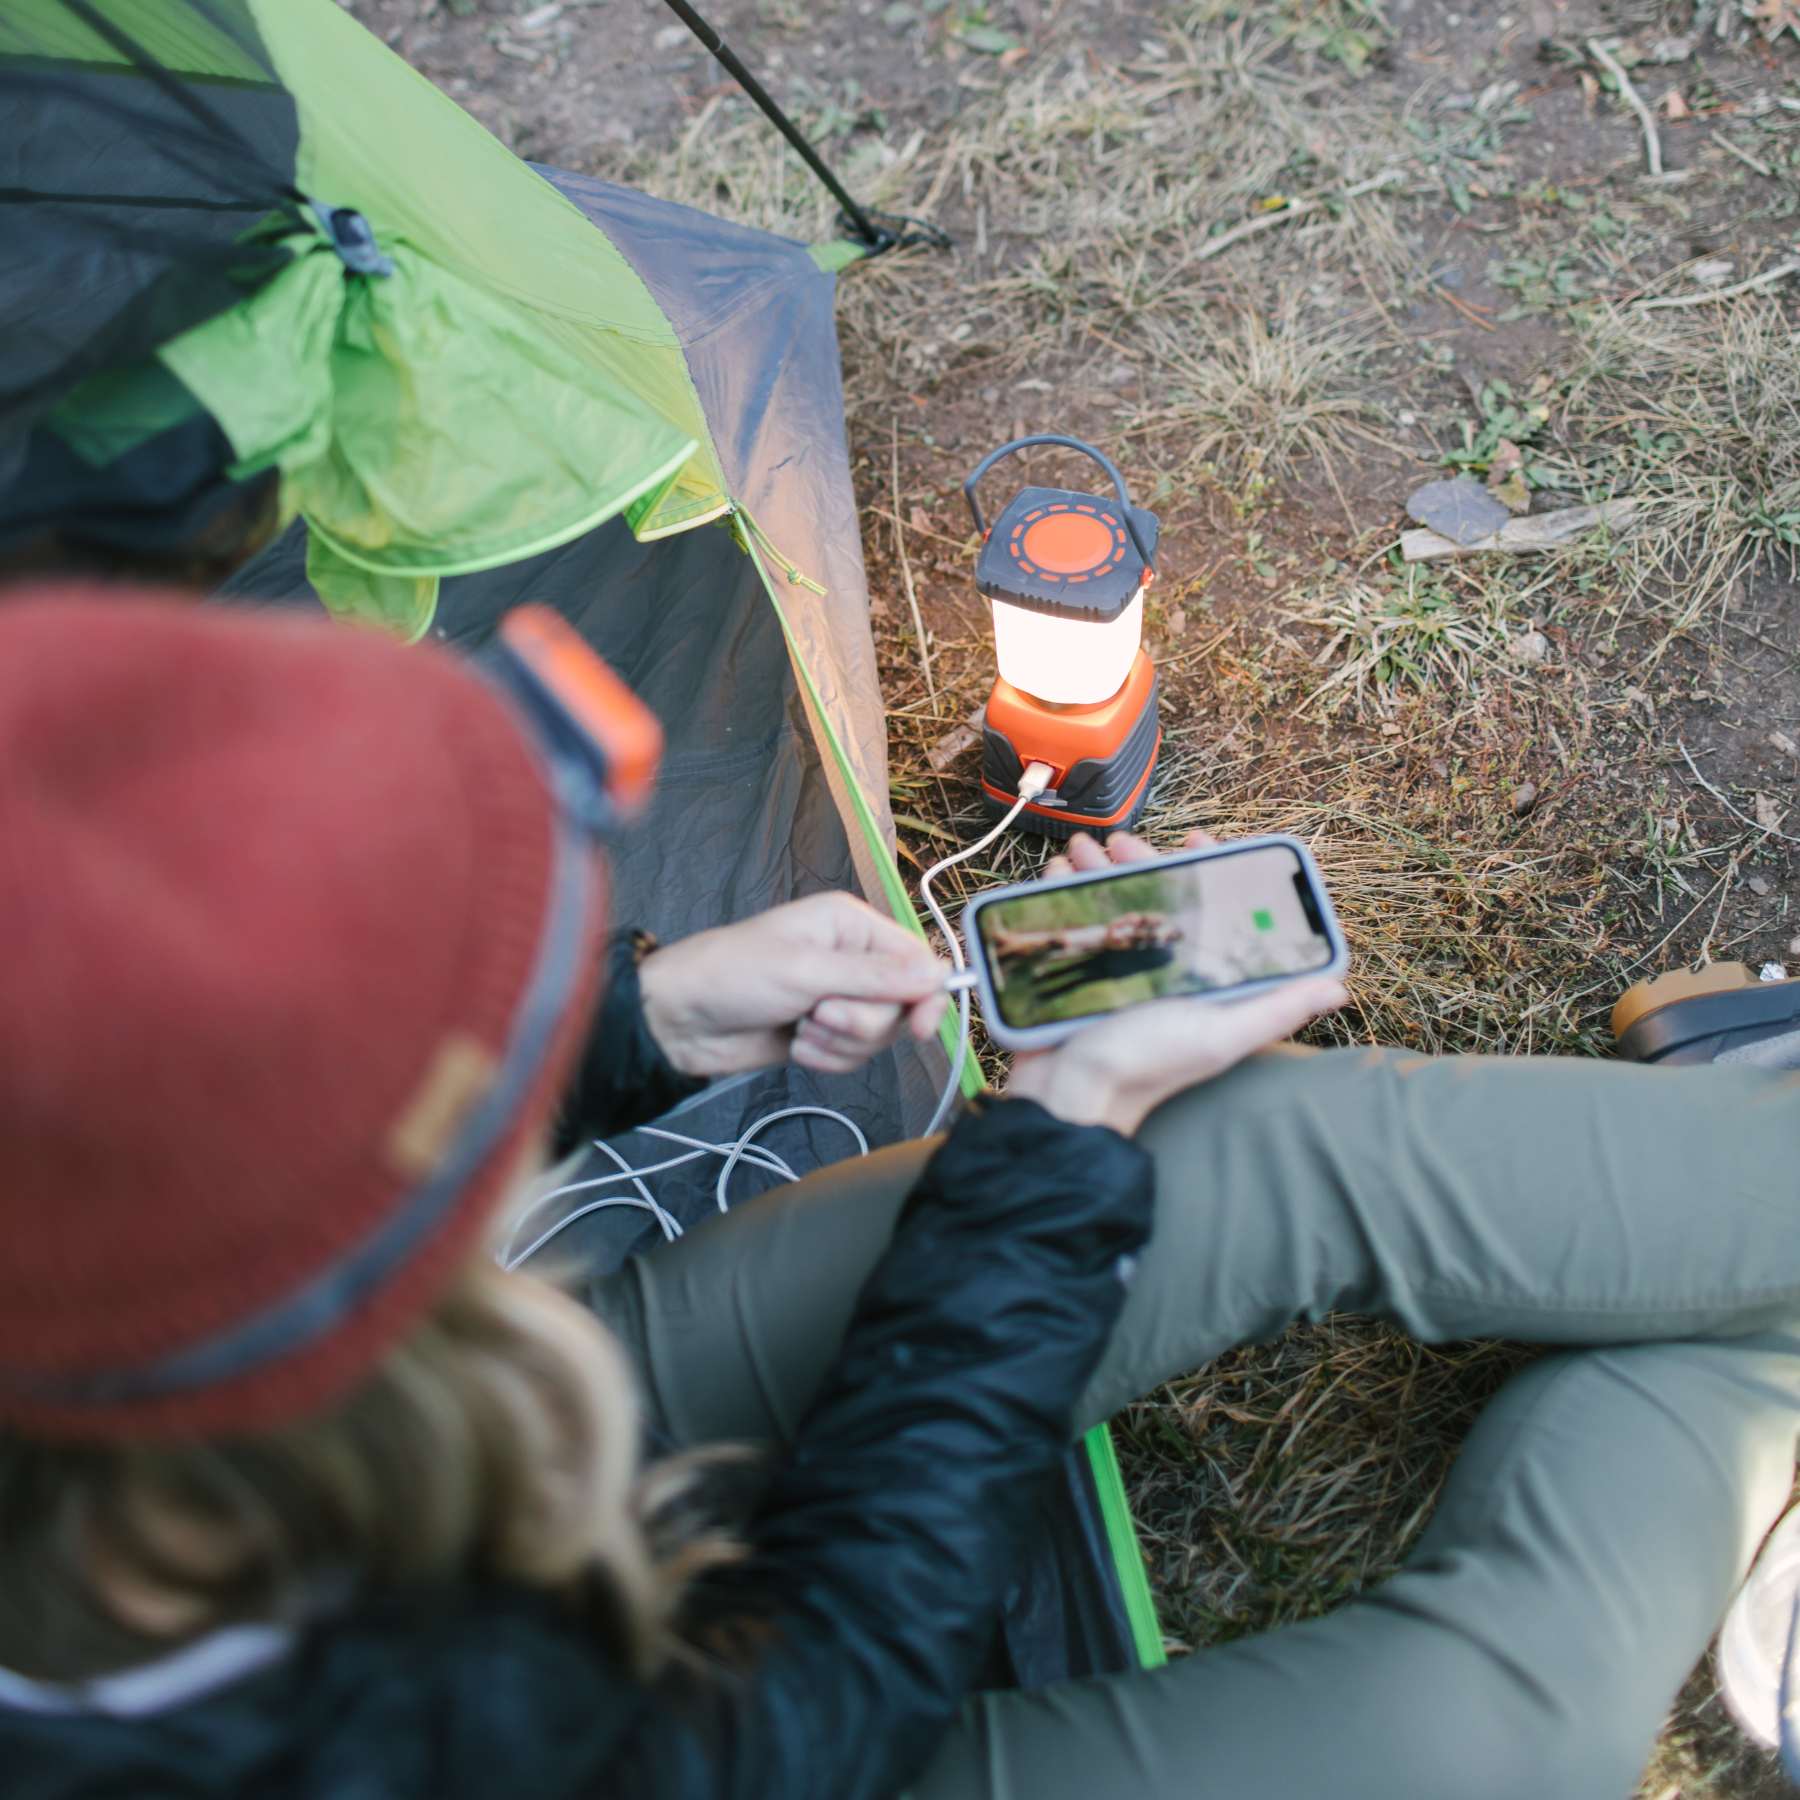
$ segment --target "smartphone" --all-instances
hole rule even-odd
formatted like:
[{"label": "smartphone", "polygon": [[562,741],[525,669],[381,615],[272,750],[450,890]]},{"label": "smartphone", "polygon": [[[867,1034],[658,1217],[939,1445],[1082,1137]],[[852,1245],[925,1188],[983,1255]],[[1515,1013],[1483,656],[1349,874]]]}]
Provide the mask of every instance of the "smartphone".
[{"label": "smartphone", "polygon": [[1294,977],[1340,974],[1349,963],[1345,941],[1314,859],[1300,840],[1273,834],[1051,881],[1004,887],[977,896],[963,911],[963,933],[989,1034],[1005,1049],[1031,1049],[1055,1043],[1094,1019],[1146,1001],[1179,996],[1226,1001]]}]

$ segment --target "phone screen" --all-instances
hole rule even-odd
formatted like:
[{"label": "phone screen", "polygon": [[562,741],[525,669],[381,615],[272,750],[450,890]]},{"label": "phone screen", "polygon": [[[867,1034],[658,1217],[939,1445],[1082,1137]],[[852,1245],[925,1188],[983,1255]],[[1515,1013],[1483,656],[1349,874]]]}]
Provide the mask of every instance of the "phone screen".
[{"label": "phone screen", "polygon": [[1084,1018],[1156,998],[1204,994],[1266,978],[1303,975],[1326,967],[1333,957],[1309,874],[1294,851],[1285,845],[1264,845],[1170,866],[1147,864],[1098,879],[993,901],[976,912],[1003,1024],[1017,1029]]}]

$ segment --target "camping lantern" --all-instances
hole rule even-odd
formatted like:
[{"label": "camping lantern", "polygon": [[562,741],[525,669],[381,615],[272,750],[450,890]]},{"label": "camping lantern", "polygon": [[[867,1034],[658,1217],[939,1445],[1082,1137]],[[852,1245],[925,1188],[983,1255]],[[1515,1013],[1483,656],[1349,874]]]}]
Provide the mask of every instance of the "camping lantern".
[{"label": "camping lantern", "polygon": [[[978,589],[991,600],[998,676],[986,707],[982,785],[989,808],[1003,813],[1012,807],[1025,766],[1038,761],[1054,770],[1052,788],[1019,815],[1026,827],[1056,838],[1129,826],[1141,815],[1160,742],[1156,672],[1141,643],[1144,589],[1153,581],[1159,522],[1153,514],[1132,506],[1120,473],[1101,452],[1071,437],[1036,434],[1005,444],[982,460],[963,486],[982,543],[976,570]],[[1111,479],[1113,498],[1033,485],[1020,490],[989,527],[976,497],[977,483],[1001,459],[1039,444],[1068,447],[1090,457]]]}]

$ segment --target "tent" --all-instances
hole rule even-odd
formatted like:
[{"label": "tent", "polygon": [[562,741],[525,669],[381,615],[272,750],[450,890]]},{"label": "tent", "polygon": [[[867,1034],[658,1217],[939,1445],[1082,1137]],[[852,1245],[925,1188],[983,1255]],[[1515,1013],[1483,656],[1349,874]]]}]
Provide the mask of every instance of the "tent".
[{"label": "tent", "polygon": [[[272,506],[287,527],[224,591],[235,601],[312,605],[402,634],[479,645],[510,605],[540,600],[563,612],[659,713],[669,742],[655,808],[614,867],[617,916],[675,936],[822,887],[849,887],[917,923],[894,862],[883,730],[832,320],[836,274],[862,254],[855,242],[804,246],[580,175],[527,167],[330,0],[12,0],[0,20],[0,197],[9,255],[0,279],[0,549],[80,513],[90,530],[152,545]],[[1004,1622],[1005,1676],[1029,1684],[1162,1658],[1153,1610],[1108,1435],[1101,1429],[1074,1455]],[[816,1103],[849,1114],[876,1143],[920,1130],[947,1070],[942,1053],[908,1045],[848,1079],[777,1069],[717,1097],[682,1122],[695,1136],[728,1142],[769,1110]],[[570,1230],[590,1259],[621,1258],[657,1229],[644,1213],[612,1209]],[[850,1152],[838,1125],[809,1117],[784,1124],[780,1152],[802,1169]],[[710,1172],[659,1177],[656,1198],[687,1225],[713,1207]]]}]

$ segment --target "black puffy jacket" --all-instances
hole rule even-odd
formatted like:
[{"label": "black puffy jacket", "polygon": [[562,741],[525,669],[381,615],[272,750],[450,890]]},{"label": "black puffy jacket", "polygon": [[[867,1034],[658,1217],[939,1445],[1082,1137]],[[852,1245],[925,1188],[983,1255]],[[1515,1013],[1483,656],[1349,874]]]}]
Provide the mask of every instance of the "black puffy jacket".
[{"label": "black puffy jacket", "polygon": [[[921,1768],[979,1673],[1012,1565],[1014,1541],[1070,1437],[1072,1404],[1093,1369],[1123,1300],[1122,1271],[1149,1234],[1152,1205],[1148,1159],[1113,1132],[1065,1125],[1028,1101],[980,1102],[930,1161],[861,1297],[837,1363],[747,1529],[749,1556],[700,1595],[714,1623],[753,1625],[757,1651],[738,1671],[636,1683],[550,1599],[519,1590],[470,1588],[402,1606],[369,1606],[312,1633],[276,1664],[183,1706],[137,1718],[0,1706],[0,1794],[7,1800],[486,1800],[520,1794],[539,1800],[714,1800],[890,1800]],[[625,1084],[652,1110],[672,1098],[672,1079],[630,1012],[636,983],[621,969],[581,1085]],[[614,1085],[611,1125],[630,1110]]]}]

